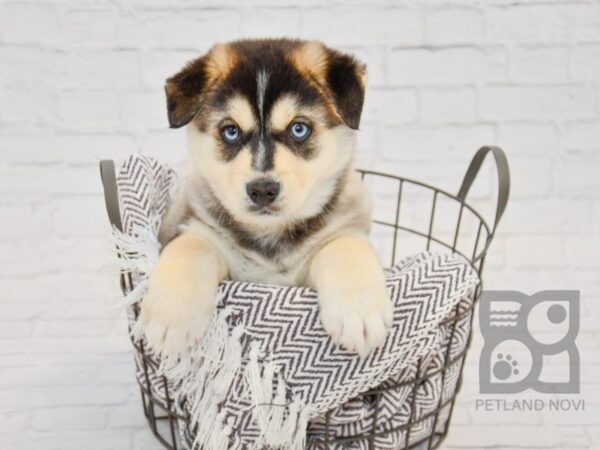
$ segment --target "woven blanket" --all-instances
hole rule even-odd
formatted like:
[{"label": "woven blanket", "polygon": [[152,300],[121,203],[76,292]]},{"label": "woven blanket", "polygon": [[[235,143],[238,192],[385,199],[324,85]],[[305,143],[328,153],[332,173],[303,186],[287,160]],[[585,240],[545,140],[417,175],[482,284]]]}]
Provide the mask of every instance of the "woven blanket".
[{"label": "woven blanket", "polygon": [[[316,291],[305,287],[284,287],[228,280],[221,284],[216,301],[217,307],[202,343],[188,354],[175,360],[162,358],[160,372],[166,376],[177,393],[177,404],[191,419],[180,426],[190,447],[207,450],[259,448],[301,449],[315,440],[355,435],[375,429],[380,431],[400,429],[396,432],[383,434],[375,439],[376,448],[399,449],[409,439],[414,442],[433,428],[433,416],[421,422],[421,429],[412,429],[409,437],[402,426],[411,418],[424,417],[445,403],[455,389],[460,370],[460,361],[453,361],[444,377],[440,369],[464,348],[469,331],[469,320],[462,320],[451,339],[442,323],[453,311],[468,307],[478,282],[477,274],[466,260],[454,254],[432,254],[427,252],[405,259],[387,272],[388,293],[395,305],[393,327],[384,344],[365,357],[348,352],[333,343],[321,326]],[[147,157],[133,154],[122,165],[117,178],[124,231],[115,233],[121,268],[133,274],[134,287],[125,300],[130,305],[142,300],[146,287],[148,275],[157,260],[160,248],[157,237],[161,217],[177,184],[177,178],[171,169]],[[381,385],[397,387],[374,397],[380,406],[378,417],[374,417],[375,405],[365,399],[353,400],[361,393]],[[416,374],[431,376],[417,387],[403,382],[414,379]],[[134,324],[131,331],[137,339],[144,339],[141,325]],[[342,448],[368,448],[368,442],[357,441]],[[440,351],[443,346],[451,347],[449,352]],[[328,421],[324,413],[332,410]]]}]

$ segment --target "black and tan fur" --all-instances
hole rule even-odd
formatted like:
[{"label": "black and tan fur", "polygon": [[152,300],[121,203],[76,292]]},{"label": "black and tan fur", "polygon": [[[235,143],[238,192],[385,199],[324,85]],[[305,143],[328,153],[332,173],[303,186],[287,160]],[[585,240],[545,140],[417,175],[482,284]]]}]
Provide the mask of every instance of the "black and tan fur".
[{"label": "black and tan fur", "polygon": [[[319,43],[283,39],[279,40],[247,40],[218,45],[166,81],[168,118],[172,128],[187,126],[192,159],[184,185],[165,218],[161,231],[161,240],[167,244],[152,276],[149,290],[142,304],[142,316],[148,341],[157,351],[174,354],[201,338],[214,307],[213,300],[219,282],[227,278],[288,285],[301,284],[312,286],[318,290],[323,325],[336,342],[364,354],[382,342],[391,321],[391,305],[386,293],[382,271],[367,238],[370,220],[370,202],[364,187],[352,168],[356,132],[360,122],[366,78],[365,67],[350,56],[328,48]],[[310,131],[298,140],[298,131]],[[252,190],[258,183],[262,190]]]}]

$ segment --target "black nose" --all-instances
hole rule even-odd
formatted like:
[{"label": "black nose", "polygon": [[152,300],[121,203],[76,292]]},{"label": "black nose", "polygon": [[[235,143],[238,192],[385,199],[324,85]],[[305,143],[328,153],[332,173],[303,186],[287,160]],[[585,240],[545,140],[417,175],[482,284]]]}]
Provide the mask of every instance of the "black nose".
[{"label": "black nose", "polygon": [[246,189],[248,195],[252,202],[261,207],[271,204],[277,197],[280,191],[280,184],[269,179],[258,179],[247,184]]}]

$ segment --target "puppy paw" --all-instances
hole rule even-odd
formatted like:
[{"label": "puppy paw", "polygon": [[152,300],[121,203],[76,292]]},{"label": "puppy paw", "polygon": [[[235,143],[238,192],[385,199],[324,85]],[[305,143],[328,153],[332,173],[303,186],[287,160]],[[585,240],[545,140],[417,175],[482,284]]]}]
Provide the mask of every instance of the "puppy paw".
[{"label": "puppy paw", "polygon": [[151,278],[149,289],[141,304],[141,317],[144,333],[148,344],[154,352],[163,356],[177,356],[198,343],[208,328],[214,309],[214,298],[217,286],[211,289],[195,281],[179,279],[177,284],[157,274]]},{"label": "puppy paw", "polygon": [[360,287],[336,288],[320,288],[319,293],[319,298],[321,309],[321,320],[324,328],[334,341],[348,350],[356,352],[365,357],[369,352],[383,343],[392,324],[393,316],[393,307],[384,286],[364,286]]}]

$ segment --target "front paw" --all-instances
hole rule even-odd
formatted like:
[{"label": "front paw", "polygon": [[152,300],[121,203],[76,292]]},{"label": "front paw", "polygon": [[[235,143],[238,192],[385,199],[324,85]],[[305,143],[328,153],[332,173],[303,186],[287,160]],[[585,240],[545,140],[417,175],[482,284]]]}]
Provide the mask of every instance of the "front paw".
[{"label": "front paw", "polygon": [[214,301],[217,286],[209,286],[201,284],[194,280],[184,280],[178,279],[176,283],[171,282],[166,276],[156,273],[151,279],[149,288],[141,304],[141,318],[146,341],[155,353],[165,356],[177,356],[198,343],[208,328],[211,317],[215,308]]},{"label": "front paw", "polygon": [[393,320],[393,307],[386,290],[384,286],[361,286],[363,287],[329,288],[320,288],[318,293],[321,310],[321,319],[323,327],[331,337],[333,341],[341,345],[348,350],[357,352],[362,356],[366,356],[370,351],[384,342]]}]

